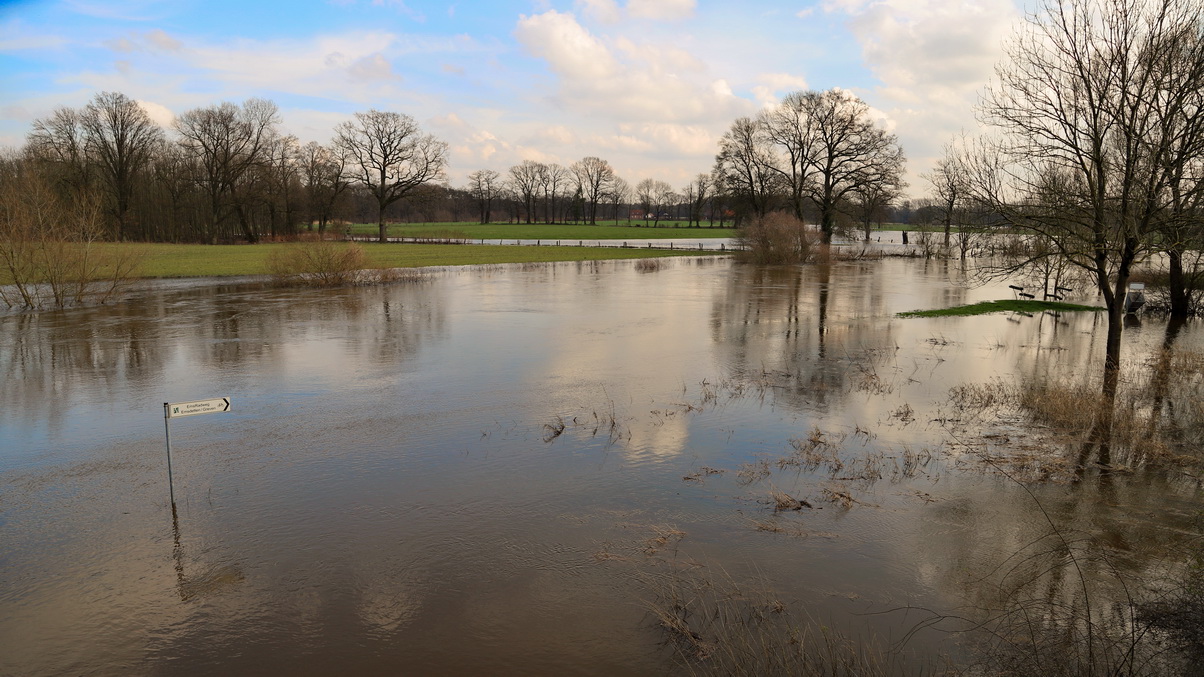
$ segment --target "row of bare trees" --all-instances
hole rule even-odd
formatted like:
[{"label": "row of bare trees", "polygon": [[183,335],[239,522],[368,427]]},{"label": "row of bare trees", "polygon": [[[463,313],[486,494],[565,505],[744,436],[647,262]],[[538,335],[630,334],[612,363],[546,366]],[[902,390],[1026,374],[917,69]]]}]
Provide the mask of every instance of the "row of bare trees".
[{"label": "row of bare trees", "polygon": [[756,116],[737,119],[721,140],[714,171],[715,181],[735,201],[741,216],[759,219],[776,210],[787,210],[800,222],[811,215],[819,223],[825,242],[830,242],[840,222],[857,216],[865,226],[868,240],[868,224],[898,197],[905,184],[902,178],[905,159],[896,137],[884,129],[875,119],[868,105],[846,90],[836,89],[824,91],[802,91],[789,94],[778,104],[764,110]]},{"label": "row of bare trees", "polygon": [[679,192],[663,181],[645,179],[632,188],[604,158],[586,157],[569,166],[527,160],[502,174],[489,169],[470,173],[465,189],[450,188],[445,181],[448,145],[423,131],[410,116],[376,109],[358,113],[336,127],[331,144],[305,143],[281,131],[279,110],[270,100],[250,99],[240,104],[226,102],[183,112],[167,130],[156,124],[138,102],[120,93],[102,92],[81,109],[63,107],[34,123],[25,148],[13,159],[37,169],[64,199],[100,202],[105,240],[222,242],[291,236],[304,227],[324,233],[334,220],[375,220],[383,239],[386,219],[459,220],[473,212],[482,223],[494,220],[597,223],[600,218],[632,218],[627,208],[636,207],[656,221],[669,212],[694,224],[723,218],[728,208],[716,180],[703,173]]},{"label": "row of bare trees", "polygon": [[716,184],[711,174],[699,174],[678,192],[667,182],[650,178],[641,179],[634,187],[618,175],[606,160],[590,156],[567,167],[554,163],[544,163],[528,160],[509,168],[505,175],[492,170],[478,170],[468,175],[467,191],[475,202],[481,224],[495,221],[500,211],[509,220],[529,223],[569,221],[595,224],[601,219],[632,221],[633,212],[640,214],[637,220],[656,226],[662,218],[685,219],[688,226],[701,226],[703,221],[723,221],[727,210],[726,197],[715,190]]},{"label": "row of bare trees", "polygon": [[411,117],[393,112],[373,110],[358,113],[337,127],[332,144],[302,143],[280,130],[281,117],[274,102],[252,98],[239,105],[227,102],[185,111],[166,130],[154,122],[139,103],[120,93],[102,92],[81,109],[63,107],[34,122],[25,147],[14,159],[36,169],[65,199],[102,203],[107,239],[216,242],[239,240],[254,242],[266,236],[293,235],[301,225],[317,223],[323,231],[340,210],[361,213],[366,210],[351,203],[369,203],[382,226],[390,207],[419,188],[443,181],[448,146],[421,130]]}]

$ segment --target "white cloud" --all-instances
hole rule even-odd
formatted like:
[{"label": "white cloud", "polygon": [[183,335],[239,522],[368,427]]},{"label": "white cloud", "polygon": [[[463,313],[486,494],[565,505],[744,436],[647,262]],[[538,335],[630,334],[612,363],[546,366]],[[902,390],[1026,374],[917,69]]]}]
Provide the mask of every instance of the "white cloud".
[{"label": "white cloud", "polygon": [[578,142],[577,136],[565,125],[550,125],[552,126],[542,127],[535,133],[525,140],[525,144],[541,146],[547,145],[562,146],[569,146]]},{"label": "white cloud", "polygon": [[146,33],[146,39],[155,46],[161,49],[169,51],[176,51],[181,47],[181,43],[161,29],[156,29]]},{"label": "white cloud", "polygon": [[896,131],[908,153],[913,194],[923,193],[927,186],[914,175],[927,170],[945,142],[960,131],[977,127],[973,112],[979,91],[986,85],[1002,52],[1001,46],[1021,12],[1012,0],[981,0],[977,2],[949,2],[945,0],[825,0],[824,11],[848,14],[848,27],[861,46],[863,59],[881,84],[875,91],[875,97],[884,110],[883,115],[897,124]]},{"label": "white cloud", "polygon": [[573,15],[550,11],[529,17],[523,15],[519,20],[516,37],[532,55],[546,60],[553,69],[566,80],[582,80],[597,81],[612,78],[618,71],[618,64],[607,48],[577,22]]},{"label": "white cloud", "polygon": [[152,121],[164,128],[170,128],[174,122],[176,117],[174,113],[164,105],[154,102],[142,100],[136,100],[136,103],[145,111]]},{"label": "white cloud", "polygon": [[622,13],[617,3],[613,0],[577,0],[575,6],[581,9],[584,15],[591,20],[606,24],[611,24],[619,22],[622,17]]},{"label": "white cloud", "polygon": [[735,97],[725,85],[717,86],[707,79],[706,66],[702,61],[682,49],[650,43],[637,43],[625,37],[603,40],[580,25],[574,15],[551,11],[520,19],[515,35],[531,54],[544,60],[558,79],[554,100],[562,107],[590,117],[620,121],[727,122],[747,110],[747,102]]},{"label": "white cloud", "polygon": [[694,13],[696,6],[696,0],[629,0],[626,8],[631,17],[658,20],[678,20],[691,17]]},{"label": "white cloud", "polygon": [[352,78],[363,81],[376,81],[401,80],[400,76],[394,73],[392,65],[381,53],[378,52],[358,59],[347,67],[347,72]]},{"label": "white cloud", "polygon": [[21,21],[13,19],[0,24],[0,52],[52,49],[64,47],[68,44],[68,40],[61,36],[51,34],[39,33],[36,29]]},{"label": "white cloud", "polygon": [[759,84],[751,88],[759,104],[763,107],[771,106],[779,102],[782,95],[793,91],[806,90],[809,86],[806,79],[802,76],[784,73],[768,73],[756,77]]}]

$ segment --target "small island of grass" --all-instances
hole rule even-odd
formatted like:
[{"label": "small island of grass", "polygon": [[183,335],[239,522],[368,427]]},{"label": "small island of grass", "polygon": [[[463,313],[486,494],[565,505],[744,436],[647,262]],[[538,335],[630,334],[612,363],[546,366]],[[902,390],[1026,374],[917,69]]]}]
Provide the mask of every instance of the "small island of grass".
[{"label": "small island of grass", "polygon": [[1046,301],[1015,299],[1005,299],[940,309],[908,311],[897,313],[897,317],[939,317],[970,316],[1001,312],[1022,312],[1033,313],[1047,310],[1068,312],[1099,311],[1104,309],[1099,307],[1053,301]]}]

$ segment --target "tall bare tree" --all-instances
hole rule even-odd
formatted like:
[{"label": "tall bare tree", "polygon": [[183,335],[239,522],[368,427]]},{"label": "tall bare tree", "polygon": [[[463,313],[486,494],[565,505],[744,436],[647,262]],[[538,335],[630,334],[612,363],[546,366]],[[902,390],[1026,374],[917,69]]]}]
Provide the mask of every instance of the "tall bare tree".
[{"label": "tall bare tree", "polygon": [[777,152],[777,156],[767,165],[770,170],[778,174],[787,191],[790,208],[800,223],[804,217],[804,205],[810,178],[815,168],[815,155],[818,151],[818,120],[814,117],[813,92],[795,92],[786,96],[781,103],[762,112],[757,119],[757,123]]},{"label": "tall bare tree", "polygon": [[492,219],[492,211],[495,200],[499,197],[502,187],[500,174],[493,170],[484,169],[473,172],[468,175],[468,190],[478,205],[479,221],[482,224],[490,223]]},{"label": "tall bare tree", "polygon": [[539,191],[541,174],[545,171],[545,167],[540,163],[530,160],[525,160],[518,165],[510,167],[508,171],[510,182],[518,199],[522,204],[525,215],[525,222],[530,225],[535,217],[535,205]]},{"label": "tall bare tree", "polygon": [[152,155],[159,151],[164,138],[162,130],[137,102],[120,93],[102,92],[97,94],[81,113],[80,121],[85,133],[89,156],[95,160],[109,202],[108,211],[115,224],[115,234],[120,240],[135,236],[128,222],[131,202],[140,173],[148,168]]},{"label": "tall bare tree", "polygon": [[616,175],[610,184],[607,196],[609,201],[613,208],[613,217],[617,224],[620,218],[620,211],[621,205],[625,204],[630,198],[632,189],[629,183]]},{"label": "tall bare tree", "polygon": [[[1108,328],[1102,389],[1107,402],[1114,399],[1118,383],[1126,292],[1132,267],[1150,250],[1182,164],[1173,159],[1193,152],[1180,144],[1184,127],[1176,123],[1195,105],[1184,99],[1183,90],[1201,91],[1201,79],[1177,80],[1172,87],[1165,78],[1169,47],[1185,34],[1199,40],[1204,9],[1193,0],[1045,0],[1011,42],[981,105],[981,117],[998,131],[998,140],[980,143],[973,157],[971,191],[1011,224],[1050,244],[1049,253],[1077,265],[1091,276],[1108,309]],[[1110,409],[1099,427],[1105,439],[1110,432]]]},{"label": "tall bare tree", "polygon": [[48,117],[35,120],[27,137],[27,149],[34,158],[48,165],[53,170],[49,172],[61,189],[72,194],[82,194],[90,190],[92,179],[92,166],[87,155],[87,141],[81,113],[75,109],[67,107],[59,107]]},{"label": "tall bare tree", "polygon": [[1141,59],[1142,65],[1154,71],[1151,78],[1155,85],[1152,106],[1162,121],[1166,134],[1145,141],[1160,141],[1166,145],[1157,155],[1167,176],[1167,208],[1157,229],[1158,246],[1166,252],[1169,308],[1172,318],[1186,319],[1194,309],[1204,277],[1204,23],[1197,16],[1149,42]]},{"label": "tall bare tree", "polygon": [[844,90],[834,89],[821,92],[806,92],[801,95],[798,104],[809,125],[810,138],[805,153],[812,175],[808,181],[809,192],[820,213],[820,222],[824,243],[830,243],[836,228],[840,205],[851,194],[874,184],[890,185],[899,183],[905,161],[903,152],[894,135],[877,126],[866,103]]},{"label": "tall bare tree", "polygon": [[311,141],[300,148],[300,164],[305,186],[308,205],[308,219],[311,223],[316,220],[318,224],[319,235],[323,236],[329,222],[333,217],[339,201],[349,186],[349,181],[345,175],[346,155],[337,148],[327,146]]},{"label": "tall bare tree", "polygon": [[932,170],[921,175],[931,186],[935,199],[942,211],[942,219],[944,227],[944,246],[950,246],[952,226],[968,197],[967,174],[962,158],[952,144],[946,144],[943,157],[939,159]]},{"label": "tall bare tree", "polygon": [[713,176],[706,173],[700,173],[682,189],[682,196],[686,200],[689,212],[688,217],[688,224],[692,226],[701,226],[702,213],[707,200],[711,198],[711,192],[713,185]]},{"label": "tall bare tree", "polygon": [[428,134],[423,134],[416,122],[409,115],[372,109],[366,112],[355,113],[353,120],[344,122],[337,126],[335,143],[349,156],[347,170],[354,183],[368,190],[377,202],[379,239],[382,243],[386,241],[385,211],[388,206],[401,199],[419,186],[442,179],[447,161],[447,144]]},{"label": "tall bare tree", "polygon": [[762,124],[750,118],[744,117],[736,120],[720,141],[714,172],[724,191],[742,207],[741,212],[750,212],[753,217],[762,219],[770,210],[781,183],[781,173],[774,168],[775,160],[770,140]]},{"label": "tall bare tree", "polygon": [[599,204],[604,200],[611,182],[615,177],[614,171],[608,162],[598,157],[588,156],[572,165],[571,170],[577,182],[578,187],[585,202],[586,218],[590,224],[596,224]]},{"label": "tall bare tree", "polygon": [[204,239],[215,242],[221,234],[223,225],[229,218],[236,216],[243,236],[249,242],[258,241],[258,234],[253,227],[247,209],[245,188],[254,169],[268,163],[267,150],[275,135],[275,126],[279,123],[278,109],[274,103],[261,99],[248,99],[241,107],[228,102],[213,106],[187,111],[176,119],[175,125],[181,144],[194,160],[200,173],[199,181],[207,197],[209,217]]},{"label": "tall bare tree", "polygon": [[562,197],[566,196],[571,179],[571,173],[564,167],[556,163],[541,165],[539,180],[544,199],[545,223],[553,223],[558,218],[557,201]]}]

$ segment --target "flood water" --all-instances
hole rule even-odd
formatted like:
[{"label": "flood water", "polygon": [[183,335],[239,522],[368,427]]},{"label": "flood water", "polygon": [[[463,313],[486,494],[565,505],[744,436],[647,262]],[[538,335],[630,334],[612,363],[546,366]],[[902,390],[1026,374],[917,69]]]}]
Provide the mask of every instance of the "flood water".
[{"label": "flood water", "polygon": [[[624,262],[433,271],[428,279],[389,286],[327,290],[270,288],[256,282],[163,285],[114,306],[0,316],[0,675],[250,674],[647,675],[682,671],[651,610],[676,580],[725,580],[762,587],[796,614],[849,635],[891,645],[925,616],[902,607],[952,613],[980,601],[976,575],[1008,560],[1045,528],[1035,498],[1052,518],[1092,538],[1123,542],[1123,566],[1137,574],[1165,562],[1160,545],[1195,535],[1200,484],[1162,473],[1126,472],[1107,482],[1015,483],[960,452],[946,419],[950,387],[1022,378],[1072,382],[1094,377],[1104,349],[1104,318],[1098,313],[900,320],[894,313],[1012,296],[1006,285],[961,285],[956,263],[893,259],[790,268],[761,268],[704,258],[666,261],[659,271]],[[232,411],[170,421],[177,519],[169,504],[163,403],[225,396]],[[965,650],[960,636],[938,629],[914,634],[904,646],[904,672]],[[1166,323],[1148,317],[1125,332],[1126,373],[1141,373],[1165,338]],[[846,469],[778,463],[814,434],[821,437]],[[1190,324],[1176,337],[1176,351],[1201,351],[1201,330]],[[807,501],[811,508],[776,512],[769,496],[776,490]]]}]

